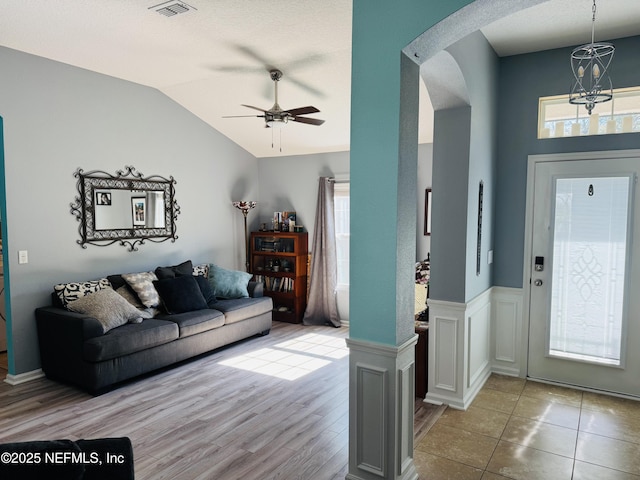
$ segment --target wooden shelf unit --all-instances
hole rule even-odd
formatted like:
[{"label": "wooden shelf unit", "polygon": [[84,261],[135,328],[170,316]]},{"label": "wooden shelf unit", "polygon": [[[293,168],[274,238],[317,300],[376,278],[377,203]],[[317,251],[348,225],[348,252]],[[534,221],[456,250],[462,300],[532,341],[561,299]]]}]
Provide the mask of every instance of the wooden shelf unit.
[{"label": "wooden shelf unit", "polygon": [[292,323],[301,323],[306,308],[308,272],[307,268],[308,250],[308,233],[259,231],[251,232],[250,243],[250,271],[255,281],[260,281],[265,284],[264,293],[273,299],[274,306],[273,315],[274,320]]}]

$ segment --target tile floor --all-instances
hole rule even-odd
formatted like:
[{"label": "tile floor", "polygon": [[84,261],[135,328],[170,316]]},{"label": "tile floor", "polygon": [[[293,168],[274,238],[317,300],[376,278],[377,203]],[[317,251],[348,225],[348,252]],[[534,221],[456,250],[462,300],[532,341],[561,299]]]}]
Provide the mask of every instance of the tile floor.
[{"label": "tile floor", "polygon": [[497,480],[506,479],[529,480],[640,480],[640,402],[570,389],[498,375],[492,375],[467,411],[460,411],[448,408],[416,446],[414,460],[421,479],[436,480]]}]

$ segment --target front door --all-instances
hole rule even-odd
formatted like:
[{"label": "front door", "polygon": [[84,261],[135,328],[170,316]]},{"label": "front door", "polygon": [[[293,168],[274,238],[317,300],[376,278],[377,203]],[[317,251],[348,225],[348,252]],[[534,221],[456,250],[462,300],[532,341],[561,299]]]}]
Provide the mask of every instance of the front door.
[{"label": "front door", "polygon": [[568,160],[534,162],[534,188],[530,296],[528,377],[629,395],[640,396],[640,246],[640,221],[635,221],[635,216],[640,215],[639,196],[634,194],[640,166],[640,158],[581,159],[574,157]]}]

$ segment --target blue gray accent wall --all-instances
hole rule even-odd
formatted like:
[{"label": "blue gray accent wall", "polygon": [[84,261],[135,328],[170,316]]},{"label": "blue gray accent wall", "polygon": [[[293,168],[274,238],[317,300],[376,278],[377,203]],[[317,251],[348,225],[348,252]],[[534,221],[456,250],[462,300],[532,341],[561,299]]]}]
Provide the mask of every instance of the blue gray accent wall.
[{"label": "blue gray accent wall", "polygon": [[[498,108],[499,128],[495,222],[494,285],[518,288],[523,287],[523,266],[527,172],[527,155],[539,154],[634,149],[640,148],[640,134],[636,133],[563,138],[537,139],[538,97],[568,94],[571,84],[571,72],[569,60],[572,47],[529,54],[502,58],[500,64]],[[640,85],[640,63],[638,59],[640,48],[640,36],[613,40],[616,51],[610,70],[615,89]]]}]

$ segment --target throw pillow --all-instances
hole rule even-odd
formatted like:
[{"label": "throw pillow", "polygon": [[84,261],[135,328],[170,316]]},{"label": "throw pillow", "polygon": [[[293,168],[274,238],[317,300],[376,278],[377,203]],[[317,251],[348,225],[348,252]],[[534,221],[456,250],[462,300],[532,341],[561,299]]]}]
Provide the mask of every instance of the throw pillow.
[{"label": "throw pillow", "polygon": [[203,276],[205,279],[208,278],[209,269],[209,265],[207,264],[201,264],[197,265],[194,265],[193,268],[193,272],[192,272],[194,276]]},{"label": "throw pillow", "polygon": [[207,304],[209,308],[214,308],[213,306],[217,301],[216,297],[210,283],[204,276],[199,275],[194,277]]},{"label": "throw pillow", "polygon": [[145,307],[141,302],[133,290],[126,284],[114,290],[119,294],[126,300],[136,308],[140,309],[144,309]]},{"label": "throw pillow", "polygon": [[216,297],[228,299],[249,297],[248,290],[248,283],[253,275],[245,272],[225,269],[214,264],[210,264],[209,273],[209,281]]},{"label": "throw pillow", "polygon": [[190,275],[163,279],[152,282],[159,293],[167,313],[171,314],[175,314],[204,309],[208,308],[207,303],[202,293],[194,276]]},{"label": "throw pillow", "polygon": [[128,284],[132,287],[145,307],[152,308],[157,308],[160,304],[160,298],[152,282],[158,279],[154,272],[141,272],[137,273],[122,274],[122,276]]},{"label": "throw pillow", "polygon": [[110,283],[106,277],[95,281],[77,282],[54,285],[54,290],[60,300],[66,308],[70,302],[81,298],[91,293],[97,292],[99,290],[111,287]]},{"label": "throw pillow", "polygon": [[192,262],[193,261],[189,260],[175,266],[157,267],[155,271],[156,276],[160,279],[169,278],[173,278],[177,276],[186,275],[193,275],[193,267]]},{"label": "throw pillow", "polygon": [[97,319],[102,325],[104,334],[112,329],[125,324],[129,322],[134,323],[140,323],[143,318],[150,318],[149,314],[137,309],[111,288],[105,288],[68,303],[68,308],[75,312],[85,314]]}]

